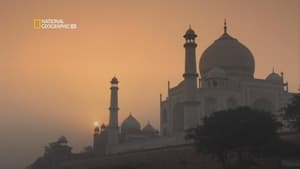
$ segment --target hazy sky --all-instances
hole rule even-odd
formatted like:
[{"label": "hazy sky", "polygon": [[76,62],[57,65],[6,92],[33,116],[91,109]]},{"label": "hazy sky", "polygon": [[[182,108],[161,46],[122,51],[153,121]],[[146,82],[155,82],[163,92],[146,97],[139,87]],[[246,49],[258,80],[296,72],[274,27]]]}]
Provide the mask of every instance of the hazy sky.
[{"label": "hazy sky", "polygon": [[[42,154],[43,148],[48,142],[56,140],[60,135],[65,135],[77,151],[92,143],[93,121],[98,120],[106,123],[108,118],[109,96],[109,82],[115,74],[120,80],[120,110],[119,115],[120,123],[131,111],[144,125],[148,119],[158,128],[159,124],[159,93],[166,94],[167,80],[171,80],[171,86],[176,85],[182,78],[184,62],[183,35],[190,23],[198,35],[197,62],[205,49],[222,34],[224,17],[228,19],[228,32],[247,46],[255,56],[256,67],[255,74],[256,78],[264,78],[271,72],[273,66],[276,72],[284,72],[291,91],[297,91],[300,81],[300,0],[294,0],[237,0],[233,1],[195,0],[170,1],[154,0],[145,1],[141,0],[83,1],[73,1],[51,0],[47,1],[19,0],[0,0],[0,107],[0,169],[21,169]],[[34,18],[53,18],[64,19],[65,22],[78,24],[78,30],[33,30],[33,22]]]}]

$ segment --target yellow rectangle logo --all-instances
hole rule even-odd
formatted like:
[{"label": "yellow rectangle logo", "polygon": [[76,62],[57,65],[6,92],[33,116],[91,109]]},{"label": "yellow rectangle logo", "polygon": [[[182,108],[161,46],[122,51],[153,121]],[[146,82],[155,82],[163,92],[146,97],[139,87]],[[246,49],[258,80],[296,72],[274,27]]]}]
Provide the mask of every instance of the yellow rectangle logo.
[{"label": "yellow rectangle logo", "polygon": [[34,19],[33,21],[33,25],[34,29],[41,29],[41,22],[42,24],[41,19]]}]

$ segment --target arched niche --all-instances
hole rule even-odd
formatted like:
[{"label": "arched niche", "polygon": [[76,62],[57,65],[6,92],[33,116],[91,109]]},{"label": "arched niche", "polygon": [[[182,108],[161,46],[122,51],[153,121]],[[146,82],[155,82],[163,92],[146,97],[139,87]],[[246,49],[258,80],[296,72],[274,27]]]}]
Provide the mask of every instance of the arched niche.
[{"label": "arched niche", "polygon": [[184,130],[184,107],[183,103],[176,103],[174,107],[173,106],[173,111],[174,115],[173,122],[173,128],[175,132],[180,132]]},{"label": "arched niche", "polygon": [[204,108],[205,106],[205,114],[208,115],[208,114],[216,111],[217,109],[217,102],[216,98],[211,97],[207,97],[207,99],[206,97],[204,102],[205,102]]},{"label": "arched niche", "polygon": [[167,123],[168,120],[167,111],[166,109],[163,109],[162,116],[161,115],[162,121],[162,123]]},{"label": "arched niche", "polygon": [[232,96],[228,98],[226,102],[227,108],[228,109],[233,109],[237,107],[238,106],[238,102],[236,98],[233,96]]},{"label": "arched niche", "polygon": [[258,109],[256,110],[261,110],[269,112],[274,112],[274,105],[269,99],[263,98],[260,98],[256,99],[253,103],[253,108]]}]

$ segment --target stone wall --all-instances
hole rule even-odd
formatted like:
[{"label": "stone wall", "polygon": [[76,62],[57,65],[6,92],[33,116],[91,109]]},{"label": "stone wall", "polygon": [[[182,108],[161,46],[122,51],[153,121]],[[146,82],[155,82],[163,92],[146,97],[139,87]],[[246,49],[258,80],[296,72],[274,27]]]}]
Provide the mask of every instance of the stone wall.
[{"label": "stone wall", "polygon": [[106,153],[109,154],[113,154],[129,152],[136,151],[143,151],[149,149],[154,149],[164,147],[179,145],[184,144],[190,143],[188,141],[184,139],[184,133],[180,133],[180,134],[172,136],[173,137],[159,137],[147,140],[143,140],[134,142],[128,142],[116,145],[110,148],[110,151]]},{"label": "stone wall", "polygon": [[[208,157],[197,153],[192,145],[181,145],[179,146],[171,146],[167,147],[148,150],[139,151],[124,153],[116,154],[103,157],[94,158],[85,160],[64,162],[59,169],[127,169],[189,169],[220,169],[220,164]],[[264,169],[271,168],[275,168],[266,163],[260,167]]]}]

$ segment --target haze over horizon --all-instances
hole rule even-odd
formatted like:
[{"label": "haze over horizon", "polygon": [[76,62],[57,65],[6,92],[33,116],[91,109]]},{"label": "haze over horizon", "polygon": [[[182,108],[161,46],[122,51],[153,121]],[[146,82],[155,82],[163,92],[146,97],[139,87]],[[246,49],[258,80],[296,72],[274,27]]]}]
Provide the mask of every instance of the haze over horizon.
[{"label": "haze over horizon", "polygon": [[[0,31],[0,127],[1,138],[0,145],[0,168],[7,169],[21,169],[33,162],[38,156],[42,155],[44,146],[65,134],[76,153],[84,147],[92,144],[93,122],[107,123],[111,78],[116,75],[120,81],[119,104],[120,108],[119,117],[119,123],[128,116],[130,111],[144,126],[149,119],[155,127],[159,128],[159,96],[161,92],[165,98],[167,91],[167,81],[171,80],[171,86],[175,86],[181,81],[184,68],[184,60],[183,35],[190,24],[197,34],[197,65],[203,51],[223,34],[223,20],[227,19],[228,32],[249,48],[255,57],[255,78],[264,79],[274,68],[277,73],[284,72],[284,77],[289,83],[289,90],[296,93],[299,88],[300,77],[300,1],[296,0],[283,1],[279,0],[262,0],[242,1],[238,0],[222,1],[212,0],[162,1],[158,0],[150,1],[131,0],[127,1],[86,1],[53,0],[35,1],[37,0],[18,1],[1,0],[0,17],[2,24]],[[76,23],[79,27],[75,30],[33,30],[33,20],[41,18],[62,19],[68,23]]]}]

